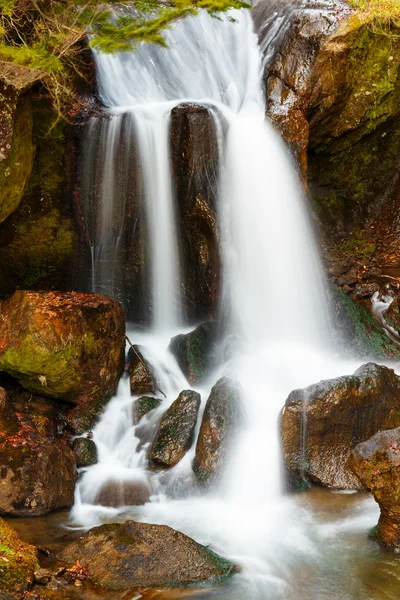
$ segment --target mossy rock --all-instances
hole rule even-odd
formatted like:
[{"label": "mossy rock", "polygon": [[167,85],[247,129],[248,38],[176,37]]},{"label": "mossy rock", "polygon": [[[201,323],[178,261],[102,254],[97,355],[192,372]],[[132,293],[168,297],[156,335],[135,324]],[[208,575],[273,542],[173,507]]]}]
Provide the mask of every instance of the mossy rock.
[{"label": "mossy rock", "polygon": [[169,347],[169,349],[176,359],[183,373],[191,384],[197,383],[205,379],[210,372],[215,366],[216,362],[215,358],[215,348],[218,338],[220,327],[216,321],[209,321],[199,325],[198,327],[188,334],[180,334],[172,338]]},{"label": "mossy rock", "polygon": [[97,448],[95,443],[93,440],[86,438],[78,438],[74,440],[72,447],[75,455],[77,466],[78,468],[90,466],[97,463],[98,457]]},{"label": "mossy rock", "polygon": [[150,396],[143,396],[134,401],[133,407],[133,424],[137,425],[143,417],[151,411],[159,407],[162,401],[163,400]]},{"label": "mossy rock", "polygon": [[108,524],[93,528],[78,540],[70,545],[59,555],[59,559],[65,562],[69,565],[79,560],[88,566],[92,582],[106,589],[115,591],[143,587],[177,587],[196,586],[220,583],[235,572],[234,565],[185,535],[166,526],[127,521],[123,524]]},{"label": "mossy rock", "polygon": [[33,579],[34,572],[40,567],[37,558],[37,552],[35,547],[20,540],[16,531],[9,526],[3,519],[0,519],[0,590],[5,591],[17,592],[24,590]]},{"label": "mossy rock", "polygon": [[356,355],[361,358],[384,359],[398,359],[400,356],[400,347],[393,342],[388,336],[372,315],[371,311],[367,309],[365,305],[353,299],[336,286],[332,286],[330,294],[331,300],[331,305],[334,314],[336,338],[339,343],[346,348],[349,354]]},{"label": "mossy rock", "polygon": [[18,105],[14,124],[14,128],[11,149],[6,159],[0,163],[0,223],[2,223],[9,215],[15,211],[22,199],[27,182],[31,174],[35,150],[32,139],[32,130],[33,126],[32,107],[26,97]]}]

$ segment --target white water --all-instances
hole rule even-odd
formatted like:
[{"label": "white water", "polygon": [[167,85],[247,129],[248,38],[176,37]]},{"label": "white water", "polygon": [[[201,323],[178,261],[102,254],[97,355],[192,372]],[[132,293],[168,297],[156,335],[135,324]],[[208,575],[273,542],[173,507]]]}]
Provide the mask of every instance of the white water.
[{"label": "white water", "polygon": [[[309,534],[312,518],[297,500],[282,497],[277,426],[278,415],[290,391],[319,380],[353,372],[358,365],[335,359],[329,337],[329,325],[317,252],[301,188],[287,149],[264,118],[265,99],[262,88],[262,58],[249,13],[235,13],[236,23],[211,19],[206,15],[180,23],[168,35],[170,50],[142,46],[136,54],[96,56],[101,96],[112,112],[133,112],[137,117],[148,213],[153,228],[151,232],[153,285],[155,300],[153,327],[147,334],[130,333],[131,340],[143,345],[145,354],[158,376],[167,399],[135,428],[131,424],[131,402],[127,380],[121,382],[118,394],[110,403],[93,433],[99,452],[99,464],[86,470],[78,486],[73,516],[76,523],[89,527],[106,519],[124,519],[128,515],[151,522],[170,524],[242,565],[239,588],[247,598],[288,597],[289,574],[292,563],[316,558],[315,540]],[[221,236],[223,241],[224,282],[221,315],[228,325],[229,359],[200,391],[204,406],[210,387],[223,372],[238,378],[243,388],[244,426],[236,441],[231,460],[220,486],[205,495],[193,486],[191,468],[193,448],[175,468],[161,474],[146,470],[146,444],[141,447],[139,438],[148,440],[160,417],[182,389],[189,387],[172,356],[167,351],[171,330],[179,324],[179,306],[176,234],[173,216],[171,184],[168,174],[168,123],[170,107],[187,100],[211,104],[220,134],[221,176],[219,199]],[[105,508],[94,504],[101,488],[108,482],[140,481],[152,493],[151,501],[140,507]]]}]

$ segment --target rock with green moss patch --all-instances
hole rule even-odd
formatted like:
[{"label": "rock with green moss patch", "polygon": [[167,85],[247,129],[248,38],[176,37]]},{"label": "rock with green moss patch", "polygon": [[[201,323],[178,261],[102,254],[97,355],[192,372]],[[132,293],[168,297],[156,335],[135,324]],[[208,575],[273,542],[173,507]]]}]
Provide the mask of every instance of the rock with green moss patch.
[{"label": "rock with green moss patch", "polygon": [[161,399],[150,396],[143,396],[134,401],[133,408],[133,424],[137,425],[143,417],[151,411],[159,407],[162,401]]},{"label": "rock with green moss patch", "polygon": [[218,481],[225,469],[236,433],[242,421],[241,392],[239,384],[234,380],[228,377],[223,377],[215,384],[210,393],[204,412],[196,446],[195,458],[193,462],[193,470],[199,482],[204,485]]},{"label": "rock with green moss patch", "polygon": [[235,572],[234,565],[185,535],[166,526],[127,521],[123,524],[107,524],[92,529],[78,540],[70,545],[59,555],[59,559],[70,565],[78,560],[87,565],[93,583],[105,589],[114,591],[144,587],[172,587],[195,586],[219,583]]},{"label": "rock with green moss patch", "polygon": [[0,370],[5,371],[14,377],[28,390],[41,395],[69,401],[77,404],[107,399],[115,392],[124,367],[125,321],[124,314],[118,303],[102,295],[71,292],[36,292],[18,291],[8,300],[0,303]]},{"label": "rock with green moss patch", "polygon": [[379,521],[373,535],[385,547],[394,550],[400,550],[400,428],[397,428],[379,432],[367,440],[357,445],[350,454],[349,461],[349,466],[367,490],[372,493],[381,510]]},{"label": "rock with green moss patch", "polygon": [[280,421],[283,457],[291,482],[310,481],[332,488],[347,489],[357,489],[361,487],[360,482],[348,466],[348,460],[351,450],[359,443],[366,440],[380,430],[400,426],[400,379],[392,369],[370,363],[361,367],[351,376],[345,376],[325,381],[291,392],[285,404]]},{"label": "rock with green moss patch", "polygon": [[90,466],[97,463],[98,458],[96,445],[93,440],[86,438],[78,438],[73,441],[72,448],[75,455],[77,467],[85,467]]},{"label": "rock with green moss patch", "polygon": [[0,519],[0,590],[4,592],[8,591],[13,592],[20,592],[27,589],[28,585],[33,581],[34,572],[40,567],[37,558],[37,552],[35,547],[22,541],[14,529],[9,526],[3,519]]},{"label": "rock with green moss patch", "polygon": [[155,464],[163,468],[169,468],[175,466],[184,456],[191,446],[193,439],[194,432],[197,421],[197,417],[201,402],[200,394],[191,390],[186,390],[181,393],[164,414],[157,429],[155,436],[148,453],[148,458]]},{"label": "rock with green moss patch", "polygon": [[215,367],[216,360],[215,353],[215,348],[219,333],[219,324],[214,321],[209,321],[201,324],[194,330],[187,334],[180,334],[171,339],[169,349],[176,359],[185,376],[191,384],[197,383],[207,377],[212,367]]}]

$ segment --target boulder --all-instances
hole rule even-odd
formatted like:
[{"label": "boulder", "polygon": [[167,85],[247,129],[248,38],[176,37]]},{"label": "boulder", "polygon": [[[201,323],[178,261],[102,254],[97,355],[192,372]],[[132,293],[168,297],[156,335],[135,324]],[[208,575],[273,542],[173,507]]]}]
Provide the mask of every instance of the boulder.
[{"label": "boulder", "polygon": [[399,296],[396,296],[393,300],[389,306],[388,310],[384,313],[383,317],[385,322],[388,326],[392,328],[400,335],[400,313],[399,300]]},{"label": "boulder", "polygon": [[75,404],[108,398],[115,392],[124,366],[125,322],[124,314],[118,303],[102,295],[73,292],[39,292],[17,291],[10,299],[0,303],[0,369],[15,377],[25,389],[45,396],[66,400]]},{"label": "boulder", "polygon": [[[0,574],[0,593],[9,591],[15,593],[27,589],[28,585],[33,581],[34,573],[39,567],[37,556],[37,552],[35,547],[22,541],[14,529],[9,526],[3,519],[0,519],[0,553],[1,557]],[[9,598],[15,598],[14,595]]]},{"label": "boulder", "polygon": [[170,142],[172,174],[176,194],[178,238],[180,242],[180,261],[182,277],[182,309],[189,323],[195,323],[210,317],[215,318],[218,308],[221,268],[221,255],[217,208],[219,177],[219,151],[218,136],[212,110],[208,107],[190,103],[177,105],[171,112],[170,131]]},{"label": "boulder", "polygon": [[150,396],[143,396],[134,401],[133,408],[133,424],[136,425],[140,422],[143,417],[151,411],[159,407],[162,401],[163,400]]},{"label": "boulder", "polygon": [[192,445],[193,437],[197,421],[197,417],[201,402],[200,394],[190,390],[187,390],[182,392],[163,415],[148,453],[148,458],[159,467],[168,468],[175,466],[183,457]]},{"label": "boulder", "polygon": [[193,464],[193,470],[200,483],[205,484],[213,482],[221,476],[227,461],[234,435],[241,421],[241,391],[238,383],[227,377],[223,377],[216,383],[212,389],[205,408],[197,441],[195,458]]},{"label": "boulder", "polygon": [[93,429],[98,421],[101,414],[108,401],[107,397],[94,400],[90,399],[81,403],[71,410],[68,413],[66,417],[66,423],[74,435],[81,435]]},{"label": "boulder", "polygon": [[157,392],[158,388],[157,382],[149,364],[142,355],[138,346],[135,346],[134,349],[130,347],[128,354],[128,359],[130,366],[130,379],[131,395],[154,394]]},{"label": "boulder", "polygon": [[92,503],[110,507],[133,506],[139,506],[148,502],[150,498],[151,492],[150,486],[144,478],[128,480],[114,478],[106,481],[99,491]]},{"label": "boulder", "polygon": [[169,349],[176,359],[180,367],[190,384],[198,383],[208,375],[211,368],[215,367],[216,362],[214,352],[219,332],[219,324],[214,321],[209,321],[199,325],[196,329],[187,334],[180,334],[172,338],[169,347]]},{"label": "boulder", "polygon": [[69,564],[78,560],[83,564],[87,564],[92,582],[101,586],[105,589],[114,591],[144,587],[173,587],[216,583],[233,574],[235,567],[229,562],[185,535],[166,526],[127,521],[123,524],[108,524],[93,528],[79,539],[65,548],[58,558]]},{"label": "boulder", "polygon": [[400,424],[400,378],[389,368],[369,363],[359,368],[352,376],[345,376],[325,381],[291,392],[282,411],[280,421],[283,457],[291,481],[296,485],[306,481],[314,482],[331,488],[348,489],[356,489],[361,487],[360,482],[348,465],[349,452],[359,443],[366,440],[381,429],[393,428]]},{"label": "boulder", "polygon": [[78,438],[74,440],[72,447],[76,460],[77,468],[90,466],[96,463],[98,459],[97,454],[97,450],[96,445],[93,440],[86,438]]},{"label": "boulder", "polygon": [[378,432],[368,440],[357,445],[352,451],[349,457],[349,466],[367,490],[372,493],[381,510],[380,518],[375,534],[379,542],[387,548],[399,550],[400,546],[400,427],[395,429]]}]

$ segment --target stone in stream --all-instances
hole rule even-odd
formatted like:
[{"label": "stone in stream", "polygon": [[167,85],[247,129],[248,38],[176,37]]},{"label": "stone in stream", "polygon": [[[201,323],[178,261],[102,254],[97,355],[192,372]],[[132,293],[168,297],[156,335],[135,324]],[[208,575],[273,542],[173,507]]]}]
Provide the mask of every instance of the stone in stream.
[{"label": "stone in stream", "polygon": [[399,296],[396,296],[393,300],[389,306],[388,310],[384,313],[383,317],[386,324],[393,328],[400,334],[400,313],[399,300]]},{"label": "stone in stream", "polygon": [[76,460],[77,467],[85,467],[90,466],[97,463],[98,458],[96,445],[93,440],[86,438],[78,438],[73,441],[72,448],[74,452]]},{"label": "stone in stream", "polygon": [[92,582],[107,590],[117,591],[139,587],[172,587],[219,583],[234,573],[236,569],[234,565],[185,535],[166,526],[127,521],[123,524],[106,524],[92,529],[76,541],[66,547],[58,558],[69,565],[79,560],[82,564],[87,564]]},{"label": "stone in stream", "polygon": [[242,411],[241,406],[241,391],[238,383],[231,378],[223,377],[216,383],[212,389],[205,408],[197,442],[195,458],[193,462],[193,470],[200,483],[207,484],[215,481],[220,477],[226,464],[235,432],[241,422]]},{"label": "stone in stream", "polygon": [[398,428],[379,432],[367,440],[357,445],[352,451],[349,458],[349,466],[354,472],[365,488],[372,493],[381,510],[379,521],[375,534],[379,542],[384,546],[391,549],[400,549],[400,427]]},{"label": "stone in stream", "polygon": [[125,480],[114,478],[109,478],[103,485],[95,497],[93,503],[104,506],[117,508],[123,506],[139,506],[145,504],[149,500],[151,493],[151,489],[149,484],[146,480],[141,478],[136,480]]},{"label": "stone in stream", "polygon": [[72,292],[39,292],[17,291],[11,298],[0,303],[0,371],[5,371],[14,377],[24,388],[39,395],[64,400],[77,404],[110,398],[115,392],[124,367],[125,319],[122,309],[117,302],[103,295]]},{"label": "stone in stream", "polygon": [[131,395],[152,394],[157,394],[158,386],[156,378],[152,372],[151,367],[145,359],[140,351],[140,347],[135,345],[134,350],[131,346],[128,353],[128,360],[130,367],[130,381]]},{"label": "stone in stream", "polygon": [[172,338],[169,347],[169,349],[176,359],[181,369],[188,381],[192,384],[199,382],[207,376],[212,367],[215,367],[215,361],[214,350],[218,338],[220,326],[216,321],[209,321],[199,325],[196,329],[187,334],[180,334]]},{"label": "stone in stream", "polygon": [[[0,519],[0,554],[2,558],[0,568],[0,598],[2,598],[1,592],[4,592],[4,598],[8,598],[6,592],[21,592],[27,589],[34,576],[34,572],[40,567],[37,558],[37,551],[35,547],[22,541],[18,536],[17,532],[12,528],[2,519]],[[9,598],[14,598],[17,596],[13,595]]]},{"label": "stone in stream", "polygon": [[161,399],[156,398],[152,396],[143,396],[134,401],[133,406],[133,424],[136,425],[140,422],[143,417],[151,411],[159,407],[162,401]]},{"label": "stone in stream", "polygon": [[345,376],[325,381],[291,392],[282,411],[280,421],[283,456],[290,480],[294,485],[301,485],[306,480],[329,487],[341,489],[356,489],[361,487],[360,482],[348,465],[348,458],[352,449],[359,443],[366,440],[380,430],[400,426],[400,379],[391,368],[369,363],[359,368],[352,376]]},{"label": "stone in stream", "polygon": [[180,461],[192,445],[193,438],[197,417],[201,402],[200,394],[190,390],[187,390],[182,392],[165,413],[162,417],[153,441],[148,453],[148,458],[158,466],[165,468],[173,467]]}]

